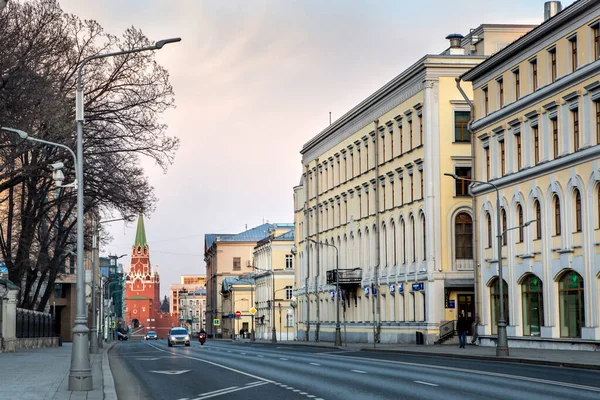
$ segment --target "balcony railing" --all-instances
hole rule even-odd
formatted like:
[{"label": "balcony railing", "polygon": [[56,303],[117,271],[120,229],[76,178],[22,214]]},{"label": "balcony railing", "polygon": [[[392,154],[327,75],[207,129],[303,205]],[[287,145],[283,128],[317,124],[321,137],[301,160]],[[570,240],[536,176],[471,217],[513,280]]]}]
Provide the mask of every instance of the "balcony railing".
[{"label": "balcony railing", "polygon": [[[348,284],[360,284],[362,279],[362,268],[356,268],[354,269],[339,269],[339,285]],[[336,270],[327,271],[327,284],[336,284],[337,281],[336,276]]]}]

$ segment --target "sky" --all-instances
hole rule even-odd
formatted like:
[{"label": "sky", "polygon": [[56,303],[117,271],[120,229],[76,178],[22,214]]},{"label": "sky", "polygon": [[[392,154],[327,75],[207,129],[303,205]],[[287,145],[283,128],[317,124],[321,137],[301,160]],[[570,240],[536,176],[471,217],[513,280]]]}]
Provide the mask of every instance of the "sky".
[{"label": "sky", "polygon": [[[142,164],[159,200],[155,212],[144,217],[152,267],[158,268],[161,278],[161,296],[167,294],[169,284],[178,283],[182,274],[205,274],[203,235],[210,233],[238,233],[265,222],[293,222],[293,187],[299,183],[302,169],[300,152],[302,145],[328,126],[330,112],[334,121],[426,54],[438,54],[448,47],[447,34],[463,34],[483,23],[540,24],[543,19],[543,0],[430,0],[414,1],[392,0],[113,0],[58,0],[64,11],[86,19],[96,19],[108,33],[119,35],[130,25],[140,29],[152,40],[181,36],[182,42],[166,46],[156,54],[157,61],[169,71],[177,106],[163,115],[170,136],[177,136],[182,141],[173,164],[166,173],[149,160],[142,160]],[[100,254],[130,254],[135,235],[136,223],[115,222],[106,226],[113,240],[103,245]],[[120,260],[128,268],[130,255]],[[562,1],[564,8],[574,1]]]}]

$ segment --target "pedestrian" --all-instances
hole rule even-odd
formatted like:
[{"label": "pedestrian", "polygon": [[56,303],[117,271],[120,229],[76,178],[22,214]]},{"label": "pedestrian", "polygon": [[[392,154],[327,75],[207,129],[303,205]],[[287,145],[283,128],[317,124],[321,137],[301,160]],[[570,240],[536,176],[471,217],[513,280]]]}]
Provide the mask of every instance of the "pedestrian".
[{"label": "pedestrian", "polygon": [[458,318],[457,323],[457,329],[459,340],[459,347],[461,348],[465,348],[466,340],[466,332],[468,328],[468,322],[466,318],[465,317],[464,312],[461,312],[461,313]]}]

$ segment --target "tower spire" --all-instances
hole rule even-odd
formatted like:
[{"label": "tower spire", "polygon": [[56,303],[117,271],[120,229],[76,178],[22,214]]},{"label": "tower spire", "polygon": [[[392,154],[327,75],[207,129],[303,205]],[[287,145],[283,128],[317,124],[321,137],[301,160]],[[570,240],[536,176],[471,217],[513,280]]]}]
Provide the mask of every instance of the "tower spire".
[{"label": "tower spire", "polygon": [[143,218],[143,214],[144,213],[140,212],[138,220],[136,235],[134,246],[135,247],[148,247],[147,243]]}]

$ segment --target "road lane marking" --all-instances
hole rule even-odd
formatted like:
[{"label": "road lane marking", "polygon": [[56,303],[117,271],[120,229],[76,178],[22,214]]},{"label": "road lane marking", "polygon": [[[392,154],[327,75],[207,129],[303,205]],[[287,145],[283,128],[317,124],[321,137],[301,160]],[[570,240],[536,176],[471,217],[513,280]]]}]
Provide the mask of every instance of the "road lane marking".
[{"label": "road lane marking", "polygon": [[565,382],[556,381],[527,377],[491,372],[470,370],[453,367],[449,367],[429,364],[422,364],[410,362],[397,361],[364,357],[348,356],[331,354],[327,354],[327,358],[335,357],[345,359],[353,359],[365,361],[369,361],[386,363],[402,365],[414,367],[423,367],[448,371],[482,375],[532,382],[546,384],[596,392],[600,392],[600,387],[587,386]]},{"label": "road lane marking", "polygon": [[243,355],[246,355],[248,353],[243,352],[239,354]]},{"label": "road lane marking", "polygon": [[430,386],[435,386],[435,387],[439,386],[439,385],[431,383],[420,381],[415,381],[413,382],[417,383]]},{"label": "road lane marking", "polygon": [[231,390],[237,388],[237,386],[233,386],[231,387],[222,389],[213,391],[200,394],[197,396],[206,396],[212,394],[221,392]]},{"label": "road lane marking", "polygon": [[157,371],[151,370],[150,372],[161,374],[172,375],[178,375],[192,371],[190,370],[180,370],[162,371]]},{"label": "road lane marking", "polygon": [[302,395],[306,395],[309,393],[305,392],[301,392],[298,394]]},{"label": "road lane marking", "polygon": [[319,366],[322,364],[312,362],[308,364]]},{"label": "road lane marking", "polygon": [[289,359],[285,358],[280,358],[280,360],[288,361],[287,360]]},{"label": "road lane marking", "polygon": [[358,370],[350,370],[353,372],[365,374],[367,374],[367,373],[366,371]]},{"label": "road lane marking", "polygon": [[258,384],[263,382],[261,381],[255,381],[257,382],[253,382],[246,384],[246,386],[251,385],[253,385]]},{"label": "road lane marking", "polygon": [[264,358],[264,356],[262,355],[257,355],[257,357]]},{"label": "road lane marking", "polygon": [[249,389],[260,386],[268,384],[268,382],[260,382],[250,386],[241,387],[233,389],[226,391],[221,391],[221,392],[208,395],[204,395],[190,400],[203,400],[209,398],[220,396],[243,390]]}]

